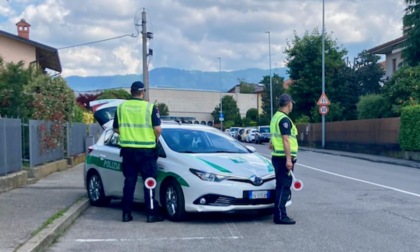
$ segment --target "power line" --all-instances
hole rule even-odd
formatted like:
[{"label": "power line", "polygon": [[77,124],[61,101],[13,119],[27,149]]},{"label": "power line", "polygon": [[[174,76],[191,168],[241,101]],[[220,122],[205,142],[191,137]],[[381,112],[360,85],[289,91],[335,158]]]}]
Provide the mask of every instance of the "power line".
[{"label": "power line", "polygon": [[121,38],[129,36],[131,37],[135,37],[135,35],[133,34],[125,34],[127,35],[123,35],[111,38],[101,40],[90,42],[74,45],[60,48],[56,49],[58,50],[68,49],[70,48],[82,46],[93,44],[94,44],[107,41]]}]

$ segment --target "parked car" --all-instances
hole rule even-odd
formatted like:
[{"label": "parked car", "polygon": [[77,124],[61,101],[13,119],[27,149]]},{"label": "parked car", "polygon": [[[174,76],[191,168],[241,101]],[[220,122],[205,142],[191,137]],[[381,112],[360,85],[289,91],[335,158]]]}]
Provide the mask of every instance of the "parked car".
[{"label": "parked car", "polygon": [[231,127],[229,130],[229,132],[231,136],[231,137],[235,138],[237,133],[240,128],[241,127]]},{"label": "parked car", "polygon": [[255,138],[255,143],[260,144],[265,142],[269,142],[271,137],[270,128],[270,126],[258,126],[257,128],[257,132]]},{"label": "parked car", "polygon": [[239,140],[237,141],[242,141],[242,135],[245,131],[245,128],[239,128],[235,135],[235,139]]},{"label": "parked car", "polygon": [[253,128],[247,133],[246,138],[246,142],[251,143],[251,142],[255,142],[256,140],[255,136],[256,138],[257,129]]},{"label": "parked car", "polygon": [[[170,123],[162,123],[162,134],[159,138],[159,151],[157,185],[155,190],[156,198],[165,211],[167,218],[173,221],[179,221],[184,220],[187,214],[193,212],[227,212],[247,210],[260,210],[265,211],[272,208],[275,195],[275,179],[274,170],[270,160],[256,153],[254,147],[246,146],[215,128],[201,125]],[[110,126],[104,130],[97,143],[89,147],[84,169],[84,182],[91,205],[104,206],[112,199],[121,198],[124,179],[121,168],[120,148],[118,144],[119,135]],[[139,175],[134,197],[135,201],[144,202],[143,187],[143,181]],[[95,115],[102,113],[99,109]]]}]

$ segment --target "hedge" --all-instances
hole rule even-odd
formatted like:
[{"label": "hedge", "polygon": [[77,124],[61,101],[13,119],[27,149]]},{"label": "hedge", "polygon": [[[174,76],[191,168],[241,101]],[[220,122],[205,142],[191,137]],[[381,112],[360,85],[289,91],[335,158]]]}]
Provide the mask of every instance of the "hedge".
[{"label": "hedge", "polygon": [[401,114],[400,123],[401,121],[399,140],[401,149],[407,151],[420,151],[420,105],[416,105],[414,106],[408,106],[403,108]]}]

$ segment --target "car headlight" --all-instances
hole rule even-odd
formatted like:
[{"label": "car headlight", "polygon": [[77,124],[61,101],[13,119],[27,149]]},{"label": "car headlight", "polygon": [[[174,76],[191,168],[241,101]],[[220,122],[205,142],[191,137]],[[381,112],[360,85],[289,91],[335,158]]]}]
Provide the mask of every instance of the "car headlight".
[{"label": "car headlight", "polygon": [[230,176],[223,175],[206,172],[190,168],[190,170],[191,172],[202,180],[204,181],[215,182],[220,182],[229,178]]}]

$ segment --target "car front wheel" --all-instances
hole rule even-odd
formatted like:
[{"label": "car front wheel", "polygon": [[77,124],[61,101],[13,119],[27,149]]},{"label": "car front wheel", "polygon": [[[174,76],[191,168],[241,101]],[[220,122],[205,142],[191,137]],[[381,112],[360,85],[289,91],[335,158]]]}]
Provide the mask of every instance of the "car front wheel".
[{"label": "car front wheel", "polygon": [[184,197],[181,186],[175,180],[171,180],[166,184],[165,191],[165,200],[164,204],[166,213],[169,220],[174,221],[181,221],[185,219],[186,215],[185,208],[185,204]]},{"label": "car front wheel", "polygon": [[105,206],[110,203],[110,198],[106,197],[104,191],[103,184],[99,174],[95,173],[94,173],[89,176],[87,183],[87,191],[89,199],[91,205],[96,206]]}]

